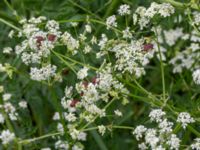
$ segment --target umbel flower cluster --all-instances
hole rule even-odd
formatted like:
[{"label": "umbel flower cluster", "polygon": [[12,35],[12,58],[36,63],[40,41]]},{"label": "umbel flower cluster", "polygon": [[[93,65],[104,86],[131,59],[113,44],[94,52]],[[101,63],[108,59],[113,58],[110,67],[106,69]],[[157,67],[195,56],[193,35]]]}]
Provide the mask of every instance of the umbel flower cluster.
[{"label": "umbel flower cluster", "polygon": [[[20,64],[1,62],[0,67],[0,73],[4,75],[0,89],[0,122],[1,128],[0,137],[2,148],[9,149],[29,149],[38,143],[36,149],[47,150],[55,149],[62,150],[80,150],[87,149],[87,143],[93,136],[96,141],[102,143],[101,138],[112,136],[115,130],[122,130],[138,143],[134,145],[135,149],[148,150],[189,149],[200,150],[199,106],[195,104],[199,94],[195,88],[200,84],[200,68],[199,64],[200,50],[200,38],[199,34],[200,26],[200,13],[189,9],[184,13],[176,14],[176,8],[169,3],[159,3],[153,2],[147,7],[140,6],[133,10],[129,4],[122,4],[115,13],[102,20],[97,20],[88,15],[83,21],[76,20],[56,21],[43,16],[19,20],[20,28],[15,27],[17,31],[11,30],[8,36],[11,40],[16,40],[18,44],[10,47],[6,46],[3,50],[3,54],[7,57],[16,57]],[[37,120],[38,115],[44,116],[40,112],[34,113],[36,104],[32,100],[49,99],[43,103],[41,110],[48,107],[49,117],[48,123],[42,123],[41,119]],[[35,86],[33,90],[37,89],[42,96],[35,95],[28,90],[31,83]],[[194,110],[183,104],[181,100],[185,98],[191,101]],[[8,84],[16,79],[20,83],[14,91]],[[186,15],[190,20],[189,29],[182,26]],[[166,27],[162,23],[170,20],[175,24],[170,27]],[[95,29],[97,23],[104,31],[99,33]],[[178,82],[181,82],[180,88],[175,89]],[[156,88],[150,85],[154,81]],[[134,116],[136,120],[140,123],[134,123]],[[189,70],[189,74],[183,74]],[[166,77],[167,71],[170,75]],[[146,114],[150,109],[151,113]],[[127,112],[131,112],[129,117]],[[29,126],[34,126],[30,130]]]},{"label": "umbel flower cluster", "polygon": [[[173,149],[177,150],[180,149],[180,145],[181,141],[174,132],[175,128],[174,130],[173,127],[174,123],[169,121],[166,117],[166,113],[164,112],[160,109],[155,109],[151,111],[149,115],[151,122],[155,122],[157,124],[157,128],[146,128],[145,126],[141,125],[137,126],[133,132],[133,133],[138,141],[144,139],[144,142],[140,143],[138,146],[138,148],[143,150],[146,149],[150,148],[151,149],[167,149],[165,147],[168,149]],[[185,129],[188,124],[194,122],[194,119],[188,113],[184,112],[183,112],[178,115],[178,117],[177,122],[181,123],[182,127]],[[166,146],[164,147],[163,147],[164,144]],[[190,146],[193,147],[193,145]]]}]

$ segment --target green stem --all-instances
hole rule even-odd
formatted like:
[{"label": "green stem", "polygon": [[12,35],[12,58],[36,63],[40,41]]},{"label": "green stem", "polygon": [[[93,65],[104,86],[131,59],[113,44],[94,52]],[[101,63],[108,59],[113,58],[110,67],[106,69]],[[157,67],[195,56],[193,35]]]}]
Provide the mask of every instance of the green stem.
[{"label": "green stem", "polygon": [[[115,126],[111,125],[106,125],[105,127],[112,129],[115,129],[113,128],[118,129],[123,129],[134,130],[134,128],[129,126],[117,126],[113,125]],[[92,128],[87,128],[82,130],[80,130],[84,132],[85,131],[89,131],[98,129],[98,127],[90,127]]]},{"label": "green stem", "polygon": [[[60,58],[62,57],[76,64],[78,64],[82,66],[84,66],[88,68],[92,69],[96,71],[100,70],[99,69],[89,65],[83,63],[73,59],[64,55],[58,53],[52,50],[53,53]],[[63,59],[62,58],[62,60],[63,60]]]},{"label": "green stem", "polygon": [[134,128],[129,126],[111,126],[111,128],[122,129],[134,130]]},{"label": "green stem", "polygon": [[164,105],[165,105],[167,101],[165,97],[165,80],[164,67],[162,57],[160,46],[159,42],[158,41],[158,33],[156,28],[154,28],[155,30],[156,37],[156,41],[158,49],[160,60],[160,66],[161,70],[162,82],[163,93]]},{"label": "green stem", "polygon": [[0,22],[1,22],[7,25],[20,32],[22,30],[9,22],[1,18],[0,17]]},{"label": "green stem", "polygon": [[181,128],[181,124],[179,122],[174,129],[173,132],[175,135]]},{"label": "green stem", "polygon": [[17,14],[17,13],[7,0],[4,0],[4,1],[8,8],[12,11],[13,15],[15,15],[17,20],[20,20],[20,18]]},{"label": "green stem", "polygon": [[152,94],[142,87],[137,81],[138,80],[133,79],[135,80],[133,80],[134,82],[139,88],[142,92],[148,95],[152,95]]},{"label": "green stem", "polygon": [[70,3],[79,8],[86,12],[92,16],[97,17],[95,18],[101,19],[99,16],[89,10],[78,4],[72,0],[69,0]]},{"label": "green stem", "polygon": [[56,56],[64,63],[74,72],[75,75],[76,73],[76,72],[72,66],[70,66],[70,64],[62,58],[59,54],[52,50],[52,51],[55,55]]},{"label": "green stem", "polygon": [[190,125],[188,125],[187,128],[198,137],[200,137],[200,133]]},{"label": "green stem", "polygon": [[[72,22],[84,22],[87,20],[83,19],[78,19],[80,20],[60,20],[57,22],[61,23]],[[90,22],[97,23],[101,25],[107,26],[106,23],[100,20],[94,19],[86,19]],[[117,32],[122,34],[122,31],[114,27],[110,27],[111,29]]]},{"label": "green stem", "polygon": [[20,144],[25,144],[23,145],[28,144],[30,144],[28,143],[34,142],[38,140],[44,139],[50,137],[58,135],[62,135],[61,134],[60,132],[55,132],[57,133],[52,133],[48,134],[38,137],[30,139],[27,139],[19,141]]}]

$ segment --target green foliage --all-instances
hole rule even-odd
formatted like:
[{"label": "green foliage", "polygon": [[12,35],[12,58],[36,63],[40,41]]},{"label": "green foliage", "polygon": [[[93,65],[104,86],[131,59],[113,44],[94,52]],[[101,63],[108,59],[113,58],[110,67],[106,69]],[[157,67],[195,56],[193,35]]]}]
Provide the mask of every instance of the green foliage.
[{"label": "green foliage", "polygon": [[[13,46],[19,41],[12,41],[7,37],[10,27],[0,22],[0,50],[0,63],[4,63],[6,62],[16,67],[17,71],[9,77],[9,76],[1,74],[0,78],[1,84],[6,87],[6,91],[10,91],[14,95],[13,102],[17,104],[21,99],[26,99],[28,102],[28,110],[20,112],[20,116],[23,116],[24,120],[23,124],[14,123],[14,128],[17,129],[17,133],[23,140],[32,137],[38,137],[49,133],[54,129],[55,125],[51,124],[53,114],[57,108],[61,107],[59,102],[63,95],[63,91],[66,85],[73,85],[78,81],[71,70],[67,75],[63,75],[64,79],[64,83],[57,83],[53,86],[50,86],[30,80],[28,75],[29,69],[21,62],[19,58],[14,55],[6,56],[2,54],[3,47],[9,46]],[[125,3],[130,4],[134,9],[141,5],[146,6],[150,5],[151,0],[15,0],[5,1],[1,0],[0,5],[0,18],[1,18],[20,28],[18,21],[21,17],[29,18],[33,16],[45,16],[50,19],[54,19],[58,21],[69,20],[79,20],[84,19],[88,16],[101,20],[105,20],[109,16],[116,12],[120,4]],[[171,71],[171,66],[164,64],[165,68],[164,73],[165,74],[166,90],[169,97],[168,103],[179,112],[182,111],[186,111],[190,112],[192,116],[200,116],[200,87],[191,83],[191,74],[188,72],[174,75]],[[87,149],[88,150],[120,150],[122,149],[133,150],[137,149],[136,142],[129,130],[114,129],[111,133],[108,132],[105,136],[101,137],[97,131],[92,131],[88,132],[89,136],[88,140],[84,143]],[[122,108],[122,111],[124,115],[122,119],[107,119],[107,124],[112,124],[134,126],[145,123],[148,119],[148,114],[151,109],[151,104],[147,104],[140,101],[135,98],[130,98],[130,103]],[[162,80],[159,60],[154,60],[148,67],[146,77],[139,82],[146,89],[153,93],[162,94]],[[24,147],[25,150],[36,150],[40,147],[44,147],[53,146],[52,140],[50,139],[43,142],[39,141],[34,142]],[[97,38],[102,33],[108,33],[108,31],[99,24],[93,24]],[[86,58],[86,62],[90,62],[92,66],[99,66],[101,61],[94,60],[95,55],[91,55]],[[193,133],[189,129],[183,136],[185,141],[192,140]],[[69,23],[64,22],[61,27],[66,30],[68,30],[76,36],[73,28],[69,27]],[[171,28],[173,24],[173,19],[166,19],[166,22],[160,22],[167,28]],[[128,87],[133,95],[145,96],[136,88],[130,87]],[[63,71],[63,69],[70,69],[64,64],[60,64],[59,71]],[[80,31],[83,30],[83,25],[87,22],[80,22],[79,27]],[[52,58],[52,62],[58,62],[57,58]],[[61,48],[58,50],[62,53],[66,50]],[[82,60],[81,55],[74,57]],[[200,131],[200,126],[196,126],[196,130]],[[184,43],[180,43],[178,48],[183,46]],[[20,126],[24,126],[27,128],[20,128]],[[128,18],[129,22],[133,18]],[[119,24],[122,26],[123,20]],[[117,103],[113,104],[116,108]],[[176,49],[172,49],[171,51],[176,51]],[[16,16],[13,11],[17,12]],[[184,18],[186,23],[188,20]],[[192,29],[188,26],[188,30]],[[171,116],[172,112],[168,112]],[[112,111],[114,108],[110,107]],[[17,149],[16,147],[12,149]]]}]

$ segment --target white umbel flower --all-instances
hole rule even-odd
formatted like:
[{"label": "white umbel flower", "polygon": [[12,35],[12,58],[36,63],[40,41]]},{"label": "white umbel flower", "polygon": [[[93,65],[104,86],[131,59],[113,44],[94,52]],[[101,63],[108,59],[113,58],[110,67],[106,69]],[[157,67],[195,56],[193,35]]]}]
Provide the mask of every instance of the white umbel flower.
[{"label": "white umbel flower", "polygon": [[75,129],[73,129],[70,133],[70,134],[72,138],[72,139],[76,140],[85,141],[86,139],[87,134],[85,132],[81,132]]},{"label": "white umbel flower", "polygon": [[133,132],[133,135],[135,135],[137,140],[140,140],[143,136],[147,130],[148,129],[144,126],[142,125],[138,125],[140,126],[137,126]]},{"label": "white umbel flower", "polygon": [[122,112],[117,109],[117,110],[114,111],[115,115],[122,117],[120,116],[122,116]]},{"label": "white umbel flower", "polygon": [[77,118],[76,117],[74,113],[68,113],[70,114],[65,113],[64,115],[65,119],[69,122],[73,122],[76,121]]},{"label": "white umbel flower", "polygon": [[51,148],[45,147],[47,148],[43,148],[40,150],[51,150]]},{"label": "white umbel flower", "polygon": [[197,138],[193,141],[195,141],[191,146],[192,149],[195,150],[200,150],[200,138]]},{"label": "white umbel flower", "polygon": [[8,37],[12,39],[15,33],[15,31],[13,30],[11,30],[8,35]]},{"label": "white umbel flower", "polygon": [[6,121],[5,120],[2,114],[0,112],[0,124],[2,124]]},{"label": "white umbel flower", "polygon": [[72,94],[73,87],[71,85],[70,87],[66,86],[65,91],[65,97],[69,98],[73,95]]},{"label": "white umbel flower", "polygon": [[198,70],[194,71],[192,75],[193,79],[194,82],[199,85],[200,83],[200,69],[196,69]]},{"label": "white umbel flower", "polygon": [[200,13],[198,12],[194,12],[193,15],[194,21],[193,22],[195,25],[199,25],[200,23]]},{"label": "white umbel flower", "polygon": [[61,37],[64,44],[66,44],[68,49],[74,51],[79,48],[79,41],[73,38],[71,34],[67,32],[65,32]]},{"label": "white umbel flower", "polygon": [[172,129],[173,123],[168,121],[169,120],[165,119],[161,122],[160,122],[158,126],[160,128],[159,132],[160,130],[160,133],[168,133],[172,132]]},{"label": "white umbel flower", "polygon": [[31,68],[30,75],[32,80],[41,81],[47,80],[50,79],[50,78],[55,76],[56,75],[55,71],[56,72],[57,67],[53,65],[50,64],[46,66],[39,69],[34,67],[35,68]]},{"label": "white umbel flower", "polygon": [[163,120],[163,115],[164,117],[166,113],[164,112],[160,109],[155,109],[151,111],[149,115],[151,121],[160,122]]},{"label": "white umbel flower", "polygon": [[131,13],[130,8],[130,6],[126,4],[124,4],[120,6],[118,10],[118,12],[121,16],[128,15]]},{"label": "white umbel flower", "polygon": [[2,94],[4,95],[2,96],[4,101],[8,101],[11,97],[12,95],[9,93],[4,93],[6,94]]},{"label": "white umbel flower", "polygon": [[106,19],[107,30],[108,29],[111,27],[117,27],[116,16],[114,15],[111,16]]},{"label": "white umbel flower", "polygon": [[23,100],[24,101],[20,101],[19,104],[19,106],[24,109],[27,108],[27,102]]},{"label": "white umbel flower", "polygon": [[160,139],[157,135],[157,133],[155,129],[147,129],[145,136],[145,139],[146,143],[150,145],[151,149],[155,149],[156,148],[158,143],[159,143]]},{"label": "white umbel flower", "polygon": [[92,29],[90,25],[88,24],[86,25],[85,26],[85,30],[87,33],[91,33],[92,31]]},{"label": "white umbel flower", "polygon": [[106,131],[106,127],[104,125],[100,125],[99,127],[98,125],[98,132],[103,136],[104,135]]},{"label": "white umbel flower", "polygon": [[178,115],[177,122],[181,123],[182,127],[185,129],[188,124],[191,123],[195,122],[195,120],[191,117],[189,113],[185,112],[182,112]]},{"label": "white umbel flower", "polygon": [[1,132],[0,139],[2,140],[2,144],[7,144],[12,141],[14,140],[15,136],[15,134],[10,132],[9,130],[4,130]]},{"label": "white umbel flower", "polygon": [[1,64],[0,65],[0,72],[5,72],[6,71],[6,67]]},{"label": "white umbel flower", "polygon": [[89,68],[85,67],[80,70],[79,71],[77,74],[77,78],[80,79],[85,79],[83,78],[87,77],[88,73],[87,74],[88,70],[88,69]]},{"label": "white umbel flower", "polygon": [[3,53],[6,54],[10,54],[12,52],[12,48],[10,47],[6,47],[3,49]]},{"label": "white umbel flower", "polygon": [[179,138],[176,138],[178,137],[174,134],[172,134],[170,138],[167,142],[167,143],[170,147],[170,149],[173,149],[178,150],[180,146],[180,142],[181,142]]},{"label": "white umbel flower", "polygon": [[60,149],[64,150],[68,150],[69,149],[69,145],[67,141],[62,141],[60,140],[55,143],[55,148],[60,150]]},{"label": "white umbel flower", "polygon": [[174,14],[175,10],[173,6],[171,4],[167,3],[163,3],[162,5],[161,3],[159,10],[159,14],[163,17],[167,17],[171,15],[172,14]]},{"label": "white umbel flower", "polygon": [[138,148],[141,150],[147,150],[149,148],[147,146],[144,142],[140,144],[139,143]]},{"label": "white umbel flower", "polygon": [[83,147],[81,147],[78,145],[73,145],[72,150],[83,150]]},{"label": "white umbel flower", "polygon": [[53,120],[60,120],[60,114],[57,112],[55,112],[53,118]]},{"label": "white umbel flower", "polygon": [[60,123],[58,123],[57,126],[57,131],[58,131],[63,134],[64,134],[64,128],[62,124]]}]

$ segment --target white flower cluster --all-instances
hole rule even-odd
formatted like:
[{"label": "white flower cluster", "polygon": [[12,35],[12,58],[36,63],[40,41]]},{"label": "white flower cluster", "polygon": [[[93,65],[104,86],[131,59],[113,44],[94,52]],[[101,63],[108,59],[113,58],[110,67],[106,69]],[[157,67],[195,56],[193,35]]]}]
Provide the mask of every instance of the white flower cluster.
[{"label": "white flower cluster", "polygon": [[[70,33],[66,31],[67,32],[61,32],[60,30],[59,23],[54,20],[47,20],[46,17],[41,16],[37,18],[32,18],[28,20],[24,19],[20,21],[23,27],[21,31],[19,32],[17,36],[22,39],[24,39],[21,43],[15,46],[15,52],[16,54],[21,56],[22,61],[27,65],[35,64],[34,65],[35,67],[37,63],[38,65],[43,66],[47,63],[47,60],[49,63],[49,54],[50,56],[52,50],[58,45],[67,46],[68,52],[71,52],[72,54],[76,54],[80,44],[79,45],[79,40],[74,39]],[[50,64],[45,67],[39,68],[33,67],[29,70],[31,70],[31,79],[39,81],[46,80],[50,77],[54,76],[55,74],[56,67]],[[83,32],[91,33],[92,31],[91,27],[88,23],[85,27],[85,31]],[[84,50],[85,53],[89,53],[91,50],[91,46],[87,45]],[[4,48],[4,53],[10,53],[13,49],[9,47],[5,47],[7,48]],[[80,39],[84,40],[82,39],[86,36],[84,34],[80,34]],[[13,34],[8,36],[12,37],[17,33],[11,32]],[[2,69],[4,69],[2,65]]]},{"label": "white flower cluster", "polygon": [[100,125],[99,127],[98,125],[98,132],[103,136],[104,135],[106,131],[106,127],[104,125]]},{"label": "white flower cluster", "polygon": [[55,144],[55,148],[58,149],[68,150],[69,149],[69,145],[68,142],[59,140],[59,142],[58,140]]},{"label": "white flower cluster", "polygon": [[[138,23],[140,27],[141,30],[148,26],[149,25],[151,20],[154,16],[159,15],[164,18],[169,16],[175,13],[175,9],[174,8],[171,4],[167,3],[157,4],[159,3],[153,2],[150,6],[149,8],[142,7],[138,7],[133,15],[133,24],[135,25]],[[119,6],[118,12],[120,16],[131,15],[130,6],[126,4]],[[106,20],[107,29],[109,29],[111,27],[117,27],[117,22],[116,15],[110,15]]]},{"label": "white flower cluster", "polygon": [[[85,141],[87,133],[79,131],[77,126],[79,121],[83,120],[87,123],[92,122],[95,118],[95,116],[103,117],[106,116],[106,111],[105,107],[102,107],[102,104],[106,104],[112,100],[112,98],[118,98],[121,93],[128,93],[127,89],[118,81],[112,76],[111,63],[101,67],[101,70],[96,72],[96,77],[91,79],[90,82],[83,79],[87,76],[87,68],[83,68],[78,74],[79,78],[83,80],[75,85],[75,88],[66,86],[65,91],[65,96],[61,100],[61,104],[64,110],[60,115],[57,111],[54,115],[52,119],[58,121],[57,130],[62,133],[64,132],[63,126],[60,122],[61,116],[68,124],[67,128],[70,132],[71,139],[75,141]],[[98,127],[99,132],[103,135],[107,128],[102,125]],[[117,116],[122,116],[122,114],[119,110],[115,110],[114,113]],[[79,96],[74,97],[74,91],[77,91]]]},{"label": "white flower cluster", "polygon": [[0,124],[4,124],[5,120],[3,114],[0,113]]},{"label": "white flower cluster", "polygon": [[[163,31],[164,35],[165,42],[170,46],[174,46],[176,44],[177,40],[181,38],[182,39],[184,39],[185,34],[183,33],[183,29],[181,28],[177,28],[175,29],[165,30]],[[162,43],[164,42],[163,40]]]},{"label": "white flower cluster", "polygon": [[80,79],[85,79],[83,78],[87,77],[88,73],[87,75],[88,69],[89,68],[85,67],[80,70],[79,71],[77,74],[77,78]]},{"label": "white flower cluster", "polygon": [[154,121],[158,123],[162,121],[164,116],[167,114],[160,109],[155,109],[151,111],[149,115],[151,121]]},{"label": "white flower cluster", "polygon": [[3,101],[7,101],[11,99],[12,94],[8,93],[6,93],[2,95]]},{"label": "white flower cluster", "polygon": [[191,117],[189,113],[185,112],[182,112],[178,115],[177,122],[181,123],[182,127],[185,129],[186,128],[188,124],[193,123],[195,122],[194,118]]},{"label": "white flower cluster", "polygon": [[9,102],[5,102],[7,103],[4,103],[3,107],[5,111],[8,115],[11,120],[13,121],[17,120],[18,114],[16,111],[16,109],[13,105],[13,104]]},{"label": "white flower cluster", "polygon": [[[17,111],[15,107],[11,102],[10,100],[12,95],[9,93],[6,93],[2,94],[3,103],[0,105],[0,108],[4,109],[5,112],[8,116],[10,120],[15,121],[18,119],[18,117],[17,119],[18,115]],[[4,115],[0,113],[0,123],[3,124],[5,120],[4,116],[2,116]]]},{"label": "white flower cluster", "polygon": [[105,111],[104,109],[100,109],[96,104],[101,100],[108,102],[109,100],[109,95],[110,95],[114,96],[112,91],[120,91],[126,93],[127,93],[127,90],[123,87],[124,86],[114,79],[111,73],[111,69],[109,64],[105,69],[99,72],[97,72],[97,77],[93,79],[91,83],[86,82],[82,82],[76,85],[76,89],[81,96],[81,100],[80,105],[82,105],[89,113],[94,115],[97,114],[101,116],[105,116]]},{"label": "white flower cluster", "polygon": [[200,69],[198,69],[194,71],[192,75],[193,79],[193,80],[196,84],[200,85]]},{"label": "white flower cluster", "polygon": [[133,132],[133,133],[138,141],[144,139],[145,141],[139,144],[138,147],[138,148],[142,150],[149,149],[149,148],[155,150],[160,149],[158,150],[163,150],[167,149],[164,147],[168,145],[169,149],[173,149],[178,150],[180,146],[180,139],[172,132],[173,130],[173,123],[167,120],[167,119],[165,115],[167,114],[160,109],[154,109],[156,110],[152,110],[149,115],[151,121],[155,122],[159,125],[158,126],[157,128],[146,128],[145,126],[141,125],[137,126]]},{"label": "white flower cluster", "polygon": [[49,56],[50,52],[55,46],[55,44],[57,40],[60,36],[61,32],[59,30],[59,25],[56,21],[52,20],[47,21],[44,31],[39,26],[40,24],[45,22],[46,21],[46,17],[40,16],[42,17],[34,18],[29,19],[31,20],[27,20],[25,19],[21,20],[21,24],[23,25],[23,28],[21,32],[19,32],[18,37],[22,37],[21,36],[25,37],[25,40],[20,43],[22,44],[17,45],[15,48],[15,50],[16,54],[21,55],[22,61],[27,65],[32,63],[36,64],[37,63],[41,63],[42,59],[42,58],[46,58]]},{"label": "white flower cluster", "polygon": [[53,66],[49,64],[49,65],[46,66],[39,69],[37,68],[31,68],[30,75],[32,80],[41,81],[47,80],[55,76],[56,75],[56,71],[57,67],[53,65]]},{"label": "white flower cluster", "polygon": [[106,19],[107,30],[108,29],[111,27],[117,27],[116,16],[114,15],[111,16]]},{"label": "white flower cluster", "polygon": [[16,135],[8,130],[3,130],[0,135],[0,139],[2,140],[2,144],[7,144],[12,141],[14,140],[15,136]]},{"label": "white flower cluster", "polygon": [[120,6],[118,10],[118,12],[121,16],[128,15],[131,13],[130,8],[130,6],[126,4],[124,4]]},{"label": "white flower cluster", "polygon": [[73,38],[71,34],[67,32],[65,32],[61,37],[64,45],[66,45],[69,50],[72,51],[73,54],[76,54],[77,52],[78,47],[79,49],[79,41],[77,41],[77,40]]},{"label": "white flower cluster", "polygon": [[[180,39],[186,41],[184,42],[188,42],[192,43],[181,51],[175,54],[175,57],[171,59],[169,63],[173,65],[173,73],[180,73],[185,69],[192,71],[193,73],[193,77],[194,81],[198,84],[198,77],[197,75],[198,71],[193,72],[195,70],[197,70],[200,68],[199,61],[200,52],[200,48],[199,41],[200,43],[200,38],[197,32],[195,31],[193,31],[193,32],[189,34],[178,32],[173,34],[178,34],[180,35]],[[173,45],[178,42],[177,40],[173,40]]]},{"label": "white flower cluster", "polygon": [[[152,29],[156,35],[158,39],[158,42],[159,43],[153,43],[154,44],[154,48],[158,59],[160,59],[158,45],[156,44],[160,43],[158,44],[161,46],[159,46],[162,58],[162,61],[166,61],[167,58],[166,57],[167,50],[163,45],[167,44],[168,45],[171,47],[175,45],[179,39],[183,39],[185,40],[189,37],[188,35],[183,33],[183,29],[182,28],[178,28],[178,27],[175,29],[165,30],[163,29],[159,26],[157,26]],[[172,63],[171,61],[170,63]]]},{"label": "white flower cluster", "polygon": [[193,24],[199,26],[200,24],[200,13],[195,11],[194,13],[193,11],[193,17],[194,19]]},{"label": "white flower cluster", "polygon": [[27,102],[24,100],[23,100],[18,103],[19,107],[23,108],[23,109],[27,108]]},{"label": "white flower cluster", "polygon": [[195,150],[200,150],[200,138],[197,138],[193,141],[195,141],[191,146],[192,149]]},{"label": "white flower cluster", "polygon": [[150,4],[152,5],[147,9],[144,7],[138,7],[133,15],[134,21],[134,23],[135,25],[137,21],[140,26],[140,29],[142,29],[148,26],[150,22],[150,21],[155,15],[159,15],[163,17],[167,17],[171,15],[175,12],[175,10],[173,6],[167,3],[157,4],[159,3],[154,2]]},{"label": "white flower cluster", "polygon": [[[153,57],[153,52],[152,48],[148,48],[150,49],[145,51],[145,47],[144,40],[140,39],[142,40],[133,40],[129,43],[124,41],[120,42],[117,41],[111,44],[114,46],[110,46],[108,50],[107,46],[106,49],[111,52],[115,54],[116,60],[115,65],[115,69],[123,73],[128,72],[135,75],[136,77],[140,77],[140,76],[145,74],[144,66],[148,64],[149,63],[149,59]],[[111,42],[113,42],[112,40]],[[109,46],[109,43],[108,44]]]},{"label": "white flower cluster", "polygon": [[13,51],[11,47],[5,47],[3,50],[4,55],[5,54],[9,54]]}]

